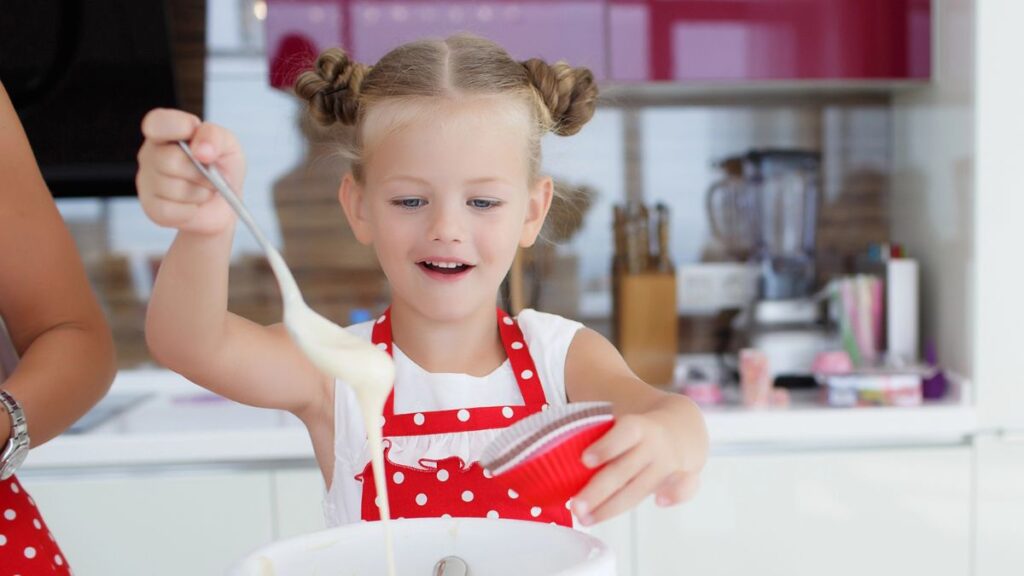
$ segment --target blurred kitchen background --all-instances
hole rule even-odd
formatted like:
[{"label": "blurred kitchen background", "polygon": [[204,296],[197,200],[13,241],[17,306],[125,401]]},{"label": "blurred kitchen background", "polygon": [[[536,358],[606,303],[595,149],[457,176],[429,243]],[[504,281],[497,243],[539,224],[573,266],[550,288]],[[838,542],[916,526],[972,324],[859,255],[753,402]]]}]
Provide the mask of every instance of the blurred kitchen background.
[{"label": "blurred kitchen background", "polygon": [[[695,502],[667,511],[648,504],[594,530],[616,549],[622,576],[760,574],[1017,574],[1024,561],[1016,520],[1024,510],[1024,392],[1017,379],[1024,282],[1014,267],[1021,239],[1019,179],[1022,78],[1009,61],[1024,48],[1013,25],[1024,20],[1024,8],[1011,0],[213,0],[15,3],[18,26],[0,39],[0,69],[115,332],[121,370],[110,395],[69,433],[33,451],[22,473],[78,574],[214,574],[257,545],[324,527],[319,505],[323,487],[304,428],[290,415],[240,406],[218,398],[154,364],[144,343],[144,309],[156,269],[174,234],[148,221],[132,195],[140,116],[152,106],[179,106],[236,132],[249,157],[244,200],[285,255],[312,307],[345,325],[371,317],[388,305],[387,285],[370,250],[354,241],[335,198],[345,162],[337,150],[342,134],[311,127],[286,86],[313,54],[339,44],[368,64],[404,40],[470,31],[495,39],[521,59],[537,56],[591,67],[602,84],[602,102],[593,120],[575,137],[546,136],[543,168],[563,185],[590,194],[545,230],[550,241],[522,253],[502,293],[508,307],[533,307],[575,318],[613,338],[638,374],[654,384],[691,395],[706,407],[713,453]],[[279,322],[281,307],[273,274],[245,229],[236,234],[229,300],[231,310],[262,323]]]}]

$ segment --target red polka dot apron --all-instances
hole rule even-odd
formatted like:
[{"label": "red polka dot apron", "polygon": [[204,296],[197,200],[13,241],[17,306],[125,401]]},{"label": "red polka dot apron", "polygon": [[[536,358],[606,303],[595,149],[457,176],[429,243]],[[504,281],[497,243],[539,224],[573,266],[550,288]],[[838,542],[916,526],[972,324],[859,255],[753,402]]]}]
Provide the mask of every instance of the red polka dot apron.
[{"label": "red polka dot apron", "polygon": [[0,482],[0,575],[5,576],[17,574],[23,576],[70,576],[70,571],[61,551],[43,520],[32,499],[17,480],[16,476],[12,476],[6,480]]},{"label": "red polka dot apron", "polygon": [[[526,501],[516,493],[503,487],[489,476],[478,462],[464,462],[459,456],[436,460],[420,459],[418,468],[392,462],[389,457],[390,438],[455,433],[504,428],[545,408],[547,401],[532,358],[518,324],[501,309],[497,313],[500,336],[524,401],[524,405],[483,407],[400,414],[394,414],[394,389],[385,403],[383,431],[385,449],[384,466],[392,518],[443,517],[482,517],[516,519],[550,522],[571,527],[572,519],[567,503],[543,508]],[[357,479],[363,481],[361,512],[362,520],[380,520],[371,466],[369,462]],[[373,327],[372,342],[392,355],[393,349],[389,309]]]}]

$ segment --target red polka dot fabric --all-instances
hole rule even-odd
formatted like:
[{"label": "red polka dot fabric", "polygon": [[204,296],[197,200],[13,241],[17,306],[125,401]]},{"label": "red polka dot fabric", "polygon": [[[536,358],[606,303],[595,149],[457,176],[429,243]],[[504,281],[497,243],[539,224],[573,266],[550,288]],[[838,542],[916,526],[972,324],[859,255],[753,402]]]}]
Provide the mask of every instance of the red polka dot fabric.
[{"label": "red polka dot fabric", "polygon": [[36,507],[35,503],[18,481],[15,475],[4,481],[0,481],[0,576],[67,576],[71,574],[67,562]]},{"label": "red polka dot fabric", "polygon": [[[394,390],[386,403],[383,415],[383,435],[385,439],[385,472],[392,518],[442,517],[480,517],[531,520],[572,526],[572,518],[566,503],[544,508],[527,501],[495,480],[476,462],[467,463],[455,457],[438,461],[421,460],[419,468],[394,464],[388,457],[387,437],[441,434],[504,428],[548,406],[533,360],[516,321],[499,308],[497,316],[500,335],[524,400],[524,405],[491,406],[404,414],[394,414]],[[358,478],[364,482],[361,511],[363,520],[379,520],[376,490],[372,480],[372,469],[368,463],[363,473]],[[375,345],[392,354],[390,310],[375,323],[372,339]]]}]

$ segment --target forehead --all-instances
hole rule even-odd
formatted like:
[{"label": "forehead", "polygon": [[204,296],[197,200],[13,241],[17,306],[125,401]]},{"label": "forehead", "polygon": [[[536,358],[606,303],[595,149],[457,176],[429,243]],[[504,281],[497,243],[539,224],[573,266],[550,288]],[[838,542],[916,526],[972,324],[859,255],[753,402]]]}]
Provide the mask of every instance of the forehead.
[{"label": "forehead", "polygon": [[364,152],[367,180],[372,181],[398,173],[423,177],[429,175],[454,177],[472,174],[476,176],[497,176],[516,179],[525,178],[528,171],[528,140],[531,134],[531,119],[526,107],[509,97],[477,97],[458,99],[440,99],[395,103],[381,103],[369,112],[364,122]]}]

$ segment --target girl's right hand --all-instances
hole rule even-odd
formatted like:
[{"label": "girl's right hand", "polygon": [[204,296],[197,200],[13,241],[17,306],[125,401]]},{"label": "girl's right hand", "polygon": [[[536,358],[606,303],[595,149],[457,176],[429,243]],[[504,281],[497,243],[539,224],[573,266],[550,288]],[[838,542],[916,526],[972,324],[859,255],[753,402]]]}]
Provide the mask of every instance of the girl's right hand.
[{"label": "girl's right hand", "polygon": [[154,109],[145,116],[142,123],[142,130],[145,140],[138,154],[139,168],[136,179],[138,194],[144,213],[158,225],[201,234],[217,234],[230,228],[235,218],[233,211],[212,185],[193,165],[176,141],[183,140],[188,142],[196,158],[204,164],[215,164],[236,193],[241,196],[245,167],[244,155],[237,140],[231,132],[220,126],[202,122],[194,115],[178,110]]}]

